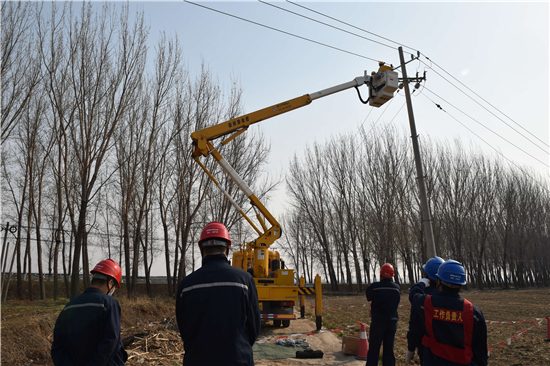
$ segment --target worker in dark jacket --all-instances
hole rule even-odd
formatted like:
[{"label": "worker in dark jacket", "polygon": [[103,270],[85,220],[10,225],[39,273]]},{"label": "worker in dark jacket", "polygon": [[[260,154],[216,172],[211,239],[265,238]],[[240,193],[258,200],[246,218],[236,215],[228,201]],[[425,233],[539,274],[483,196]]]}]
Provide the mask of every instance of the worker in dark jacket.
[{"label": "worker in dark jacket", "polygon": [[423,279],[411,289],[409,297],[414,311],[418,313],[425,323],[426,332],[422,342],[424,349],[423,365],[436,366],[486,366],[488,362],[487,341],[487,330],[485,320],[480,309],[467,300],[460,297],[459,292],[466,283],[466,276],[462,264],[453,260],[449,260],[439,266],[437,274],[437,286],[440,292],[435,295],[426,295],[425,290],[431,284],[427,279]]},{"label": "worker in dark jacket", "polygon": [[185,351],[183,365],[254,365],[252,347],[260,332],[260,316],[256,286],[252,276],[247,272],[229,265],[227,257],[231,244],[228,232],[224,225],[218,222],[210,222],[202,231],[199,244],[202,256],[202,267],[182,280],[178,289],[176,303],[176,316]]},{"label": "worker in dark jacket", "polygon": [[51,355],[55,366],[123,366],[128,357],[122,345],[120,324],[121,314],[121,309],[119,304],[112,296],[116,287],[120,289],[121,273],[120,267],[114,260],[108,259],[98,263],[91,272],[93,276],[91,286],[67,304],[60,314],[56,322],[54,330],[54,338],[51,350]]},{"label": "worker in dark jacket", "polygon": [[[412,364],[412,359],[414,355],[415,349],[417,349],[421,365],[423,360],[423,351],[422,340],[425,333],[425,327],[424,322],[418,313],[411,306],[411,311],[409,325],[409,329],[407,333],[407,341],[406,364]],[[441,258],[436,256],[437,257],[430,258],[422,268],[423,270],[423,278],[428,278],[430,285],[425,290],[426,295],[434,295],[438,293],[437,286],[436,287],[437,279],[436,275],[440,265],[445,261]]]},{"label": "worker in dark jacket", "polygon": [[381,281],[371,284],[366,290],[366,296],[368,301],[372,301],[371,307],[372,317],[369,335],[369,349],[367,355],[367,366],[374,366],[378,365],[380,347],[383,343],[383,366],[395,366],[394,347],[394,340],[397,327],[398,315],[397,309],[400,301],[400,286],[393,282],[394,273],[394,269],[391,264],[387,263],[382,266],[380,271]]}]

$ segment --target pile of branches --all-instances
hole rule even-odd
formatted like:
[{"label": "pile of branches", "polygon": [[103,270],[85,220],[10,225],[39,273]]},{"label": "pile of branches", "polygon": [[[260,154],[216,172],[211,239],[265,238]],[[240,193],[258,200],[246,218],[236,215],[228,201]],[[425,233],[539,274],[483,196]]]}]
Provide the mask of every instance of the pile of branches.
[{"label": "pile of branches", "polygon": [[141,364],[160,366],[169,365],[173,365],[181,362],[184,354],[183,345],[181,338],[178,332],[168,325],[158,325],[149,330],[145,330],[137,332],[128,336],[123,339],[123,344],[128,354],[128,365]]}]

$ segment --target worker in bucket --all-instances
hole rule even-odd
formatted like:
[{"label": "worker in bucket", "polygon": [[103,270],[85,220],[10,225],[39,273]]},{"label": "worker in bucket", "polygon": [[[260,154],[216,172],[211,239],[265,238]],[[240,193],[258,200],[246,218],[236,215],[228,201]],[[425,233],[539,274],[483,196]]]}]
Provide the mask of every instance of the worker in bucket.
[{"label": "worker in bucket", "polygon": [[372,316],[369,334],[369,349],[367,355],[366,366],[374,366],[378,365],[380,346],[383,345],[383,353],[382,362],[383,366],[395,366],[394,345],[395,334],[397,329],[398,314],[397,310],[400,300],[400,286],[393,281],[394,273],[394,268],[390,263],[386,263],[381,268],[380,274],[381,278],[380,282],[375,282],[366,288],[366,294],[367,300],[372,302],[371,307]]},{"label": "worker in bucket", "polygon": [[78,296],[69,302],[61,312],[56,322],[53,335],[54,337],[51,349],[51,355],[55,366],[82,366],[86,365],[103,366],[117,366],[124,365],[127,359],[127,354],[122,345],[120,324],[121,310],[119,303],[112,296],[116,288],[120,288],[121,274],[120,265],[111,259],[107,259],[98,263],[90,272],[92,276],[91,286]]},{"label": "worker in bucket", "polygon": [[184,278],[179,285],[176,301],[176,317],[185,352],[183,362],[183,366],[200,365],[254,365],[252,347],[260,332],[260,314],[256,287],[252,276],[247,272],[231,266],[227,259],[231,244],[228,231],[224,225],[218,222],[211,222],[203,228],[198,244],[202,257],[202,267]]},{"label": "worker in bucket", "polygon": [[466,283],[466,275],[462,264],[454,260],[448,260],[440,265],[436,275],[439,293],[434,295],[427,295],[425,289],[431,285],[429,279],[423,279],[411,289],[409,297],[414,311],[418,313],[424,322],[426,331],[422,341],[424,347],[423,354],[423,365],[448,366],[470,365],[475,366],[486,366],[488,362],[487,341],[487,330],[484,317],[479,308],[467,300],[460,297],[459,292]]},{"label": "worker in bucket", "polygon": [[[425,334],[425,328],[423,320],[418,313],[411,306],[411,311],[409,325],[409,329],[407,333],[407,341],[406,364],[412,364],[412,359],[417,348],[421,365],[423,360],[423,352],[422,339]],[[426,287],[424,291],[428,295],[434,295],[438,293],[437,286],[437,279],[436,275],[440,265],[445,262],[442,258],[435,256],[427,261],[422,268],[423,270],[423,278],[428,279],[430,286]]]}]

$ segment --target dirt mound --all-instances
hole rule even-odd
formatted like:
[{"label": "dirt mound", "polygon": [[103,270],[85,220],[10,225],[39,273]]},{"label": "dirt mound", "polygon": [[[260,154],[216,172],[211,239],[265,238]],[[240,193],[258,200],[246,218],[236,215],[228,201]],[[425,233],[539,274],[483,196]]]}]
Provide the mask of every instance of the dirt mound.
[{"label": "dirt mound", "polygon": [[53,329],[56,317],[51,314],[43,312],[36,312],[30,316],[22,314],[24,313],[17,314],[8,322],[4,316],[2,318],[2,363],[6,365],[13,365],[15,366],[32,364],[41,365],[47,365],[51,364],[50,354],[51,344],[53,340]]},{"label": "dirt mound", "polygon": [[[123,342],[130,352],[131,361],[127,365],[173,365],[182,360],[183,347],[174,319],[174,299],[155,299],[139,298],[135,300],[118,298],[122,311],[121,325]],[[38,365],[53,365],[50,354],[51,345],[53,341],[53,329],[58,316],[68,300],[63,299],[58,301],[10,301],[2,306],[2,318],[1,329],[2,345],[1,350],[2,364],[15,366]],[[166,363],[154,361],[154,357],[163,357]],[[143,355],[147,355],[152,360],[146,362]]]}]

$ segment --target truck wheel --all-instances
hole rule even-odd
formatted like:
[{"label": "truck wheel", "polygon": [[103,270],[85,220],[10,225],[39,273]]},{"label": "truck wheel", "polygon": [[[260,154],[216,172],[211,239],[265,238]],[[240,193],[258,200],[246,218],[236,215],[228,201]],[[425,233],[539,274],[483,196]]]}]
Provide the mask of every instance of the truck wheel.
[{"label": "truck wheel", "polygon": [[281,325],[281,321],[280,319],[277,319],[273,320],[273,323],[274,327],[280,327]]},{"label": "truck wheel", "polygon": [[283,320],[282,321],[282,326],[285,327],[289,327],[290,325],[290,319],[285,319]]}]

